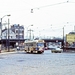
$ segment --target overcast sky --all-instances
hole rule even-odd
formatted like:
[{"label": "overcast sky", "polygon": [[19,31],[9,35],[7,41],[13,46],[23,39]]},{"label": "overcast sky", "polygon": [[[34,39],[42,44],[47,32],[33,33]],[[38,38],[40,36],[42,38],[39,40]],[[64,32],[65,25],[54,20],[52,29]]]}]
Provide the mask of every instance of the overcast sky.
[{"label": "overcast sky", "polygon": [[[26,30],[28,26],[33,24],[33,26],[31,27],[28,28],[31,29],[29,28],[33,29],[34,33],[34,35],[41,36],[45,36],[43,37],[48,36],[46,37],[51,36],[63,36],[63,28],[64,26],[64,30],[65,34],[69,33],[69,32],[74,30],[75,20],[75,0],[0,0],[0,17],[1,19],[4,15],[11,14],[10,18],[9,16],[10,20],[10,25],[15,24],[17,24],[24,25],[25,29]],[[8,17],[4,17],[3,20],[3,22],[8,22],[7,19],[8,21]],[[31,13],[31,9],[33,9],[33,13]]]}]

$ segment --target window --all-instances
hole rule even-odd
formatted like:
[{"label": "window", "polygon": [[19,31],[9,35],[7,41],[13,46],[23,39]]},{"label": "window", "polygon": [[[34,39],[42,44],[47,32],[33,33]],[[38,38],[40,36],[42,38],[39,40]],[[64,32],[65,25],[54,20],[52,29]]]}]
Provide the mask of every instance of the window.
[{"label": "window", "polygon": [[21,32],[24,33],[24,31]]},{"label": "window", "polygon": [[43,44],[45,43],[37,43],[37,46],[41,46],[40,47],[45,45]]},{"label": "window", "polygon": [[16,30],[16,33],[18,33],[18,30]]},{"label": "window", "polygon": [[18,38],[18,35],[16,35],[16,38]]},{"label": "window", "polygon": [[33,46],[33,43],[26,43],[26,46]]},{"label": "window", "polygon": [[12,36],[11,37],[12,39]]}]

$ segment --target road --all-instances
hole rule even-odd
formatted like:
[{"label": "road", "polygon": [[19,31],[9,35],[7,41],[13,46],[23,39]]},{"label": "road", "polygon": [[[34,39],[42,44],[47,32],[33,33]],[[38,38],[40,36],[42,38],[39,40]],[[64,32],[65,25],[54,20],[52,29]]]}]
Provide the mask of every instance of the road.
[{"label": "road", "polygon": [[46,50],[43,54],[27,54],[24,52],[9,53],[7,54],[0,54],[0,75],[75,75],[75,53],[51,53],[50,50]]}]

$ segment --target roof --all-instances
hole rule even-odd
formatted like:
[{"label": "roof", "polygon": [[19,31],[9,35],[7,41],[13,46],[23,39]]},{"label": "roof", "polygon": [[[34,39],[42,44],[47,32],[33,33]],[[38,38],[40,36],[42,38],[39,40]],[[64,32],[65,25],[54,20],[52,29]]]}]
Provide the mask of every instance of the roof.
[{"label": "roof", "polygon": [[75,34],[75,31],[71,31],[73,32],[69,32],[69,34]]}]

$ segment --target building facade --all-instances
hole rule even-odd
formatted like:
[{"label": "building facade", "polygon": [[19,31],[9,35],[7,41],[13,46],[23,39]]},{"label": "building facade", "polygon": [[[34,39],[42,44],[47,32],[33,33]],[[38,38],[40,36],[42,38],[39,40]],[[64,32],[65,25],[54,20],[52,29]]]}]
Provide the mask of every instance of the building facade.
[{"label": "building facade", "polygon": [[15,24],[11,26],[11,30],[16,34],[16,39],[24,39],[24,26],[20,26],[19,24]]},{"label": "building facade", "polygon": [[[8,39],[8,29],[6,27],[3,31],[2,29],[2,39]],[[16,39],[16,35],[10,28],[9,31],[9,39]]]},{"label": "building facade", "polygon": [[73,31],[68,34],[66,34],[66,43],[67,47],[74,48],[75,48],[75,31]]},{"label": "building facade", "polygon": [[[18,24],[13,24],[15,25],[10,25],[12,26],[8,29],[6,28],[2,30],[2,40],[1,38],[0,42],[4,47],[12,46],[13,47],[19,46],[22,46],[25,40],[24,37],[24,26],[22,26]],[[9,43],[9,44],[8,45],[8,43]]]}]

